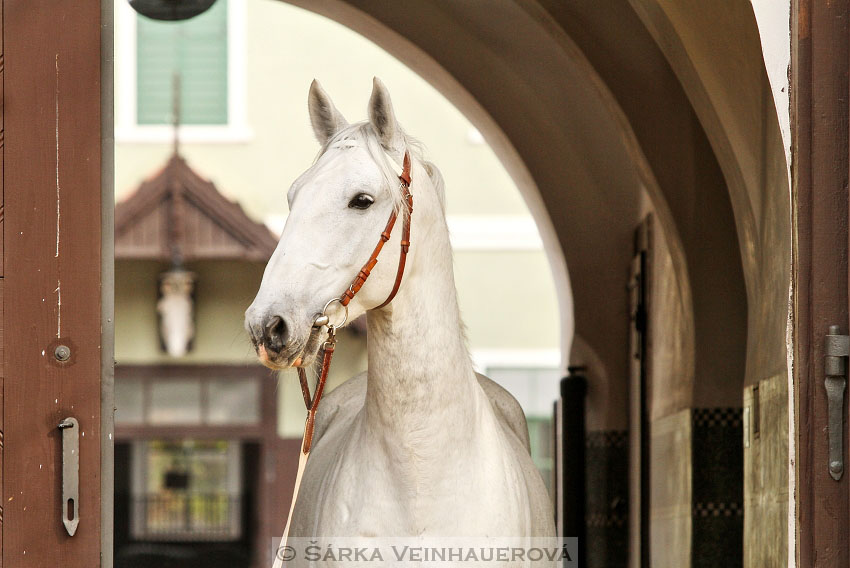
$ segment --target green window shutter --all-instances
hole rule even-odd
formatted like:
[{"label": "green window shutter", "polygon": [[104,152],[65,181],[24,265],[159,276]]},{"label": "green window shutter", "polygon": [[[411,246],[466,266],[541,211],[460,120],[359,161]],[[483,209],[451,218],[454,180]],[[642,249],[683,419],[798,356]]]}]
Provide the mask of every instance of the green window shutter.
[{"label": "green window shutter", "polygon": [[217,0],[209,10],[191,19],[178,22],[155,21],[139,15],[137,25],[137,124],[169,124],[172,120],[173,77],[177,72],[181,79],[181,124],[228,124],[228,75],[227,0]]}]

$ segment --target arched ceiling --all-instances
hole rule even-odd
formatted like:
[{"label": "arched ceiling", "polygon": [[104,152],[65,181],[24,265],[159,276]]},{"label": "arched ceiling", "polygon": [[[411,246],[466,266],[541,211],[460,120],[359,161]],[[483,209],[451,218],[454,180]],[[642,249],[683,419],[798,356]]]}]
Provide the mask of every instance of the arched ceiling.
[{"label": "arched ceiling", "polygon": [[[669,62],[701,123],[722,170],[732,201],[748,293],[750,326],[747,371],[750,382],[786,372],[784,335],[790,275],[791,228],[790,223],[790,168],[785,159],[789,153],[790,137],[783,140],[779,118],[761,49],[765,37],[773,47],[769,57],[790,62],[790,23],[781,17],[782,7],[762,3],[761,10],[773,12],[764,23],[775,28],[759,30],[754,12],[754,3],[750,1],[715,3],[698,0],[630,0],[630,4]],[[776,104],[789,101],[786,94],[775,99]],[[773,86],[777,91],[787,80]]]},{"label": "arched ceiling", "polygon": [[[672,254],[674,268],[691,323],[671,332],[695,335],[696,353],[679,373],[705,387],[700,404],[710,406],[727,404],[728,393],[717,394],[710,388],[717,376],[743,379],[747,328],[747,300],[735,219],[727,185],[706,132],[669,60],[632,6],[622,2],[587,2],[580,0],[435,1],[386,3],[367,0],[290,0],[295,4],[336,20],[376,42],[436,86],[478,126],[520,186],[544,230],[550,226],[570,270],[576,332],[605,365],[610,385],[607,399],[611,414],[625,416],[628,328],[626,285],[635,227],[646,210],[647,195]],[[754,240],[745,234],[745,250]]]}]

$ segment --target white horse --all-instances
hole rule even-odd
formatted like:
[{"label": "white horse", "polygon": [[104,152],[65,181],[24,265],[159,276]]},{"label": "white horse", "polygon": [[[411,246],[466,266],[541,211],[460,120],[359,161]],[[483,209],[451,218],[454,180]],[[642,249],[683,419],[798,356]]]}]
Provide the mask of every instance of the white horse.
[{"label": "white horse", "polygon": [[[349,321],[364,313],[368,314],[368,371],[347,381],[325,397],[318,412],[312,448],[294,511],[289,537],[420,537],[424,536],[505,537],[552,537],[555,533],[551,501],[530,456],[527,426],[521,407],[507,391],[473,370],[458,309],[441,175],[433,165],[422,160],[418,146],[399,128],[386,87],[376,77],[368,107],[369,121],[349,125],[315,80],[309,92],[309,116],[322,149],[314,164],[294,182],[288,193],[290,212],[279,244],[267,266],[257,296],[246,312],[246,327],[264,364],[279,369],[314,363],[326,334],[312,324],[329,301],[342,295],[367,260],[393,208],[405,215],[398,179],[405,150],[412,156],[411,189],[415,202],[407,264],[399,292],[389,305],[376,310],[394,287],[401,230],[397,227],[365,285],[349,306]],[[333,303],[330,321],[341,320],[340,305]]]}]

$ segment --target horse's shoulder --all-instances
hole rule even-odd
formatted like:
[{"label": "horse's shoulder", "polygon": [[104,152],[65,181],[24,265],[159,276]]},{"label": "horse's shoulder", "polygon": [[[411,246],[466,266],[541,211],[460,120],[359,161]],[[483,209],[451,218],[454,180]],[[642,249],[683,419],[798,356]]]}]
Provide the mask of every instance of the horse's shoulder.
[{"label": "horse's shoulder", "polygon": [[[363,406],[366,392],[367,372],[364,371],[342,383],[329,393],[324,396],[317,413],[314,434],[314,443],[319,441],[330,427],[345,427],[356,415]],[[487,396],[497,417],[518,439],[527,450],[530,446],[528,430],[525,415],[517,400],[504,388],[484,375],[476,373],[479,385]]]},{"label": "horse's shoulder", "polygon": [[502,386],[480,373],[476,373],[479,384],[488,397],[497,416],[517,437],[524,447],[530,451],[530,443],[528,429],[525,415],[518,401]]},{"label": "horse's shoulder", "polygon": [[334,427],[346,423],[355,416],[362,407],[365,401],[367,371],[365,371],[345,381],[323,397],[316,415],[313,441],[317,442],[333,423]]}]

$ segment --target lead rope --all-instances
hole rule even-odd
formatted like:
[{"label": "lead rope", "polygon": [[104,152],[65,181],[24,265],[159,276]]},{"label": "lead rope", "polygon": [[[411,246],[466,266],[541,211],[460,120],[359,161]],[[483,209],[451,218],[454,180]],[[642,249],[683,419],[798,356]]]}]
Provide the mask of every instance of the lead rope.
[{"label": "lead rope", "polygon": [[[363,285],[377,262],[379,253],[390,237],[398,214],[394,209],[369,260],[364,265],[342,297],[333,299],[326,304],[321,314],[314,323],[314,327],[328,326],[328,337],[323,346],[323,359],[321,371],[316,385],[315,394],[311,397],[305,370],[301,367],[296,367],[307,413],[298,466],[289,513],[280,545],[275,552],[274,568],[281,568],[289,551],[288,538],[297,498],[311,448],[315,424],[315,417],[322,397],[336,342],[336,329],[348,320],[348,305]],[[407,211],[404,217],[399,263],[393,288],[386,300],[378,308],[386,306],[395,296],[399,289],[404,272],[405,264],[410,245],[410,223],[413,210],[413,197],[410,191],[410,160],[409,153],[405,152],[403,162],[403,170],[399,178]],[[331,325],[325,311],[336,300],[345,308],[345,317],[339,326]]]},{"label": "lead rope", "polygon": [[322,367],[316,387],[315,393],[311,398],[305,370],[301,367],[297,368],[302,393],[308,413],[306,419],[295,483],[289,512],[281,543],[275,554],[274,568],[282,567],[285,556],[288,552],[288,537],[297,497],[311,448],[315,422],[315,416],[322,396],[335,346],[336,340],[336,327],[328,324],[328,338],[323,347],[324,352],[323,357]]}]

